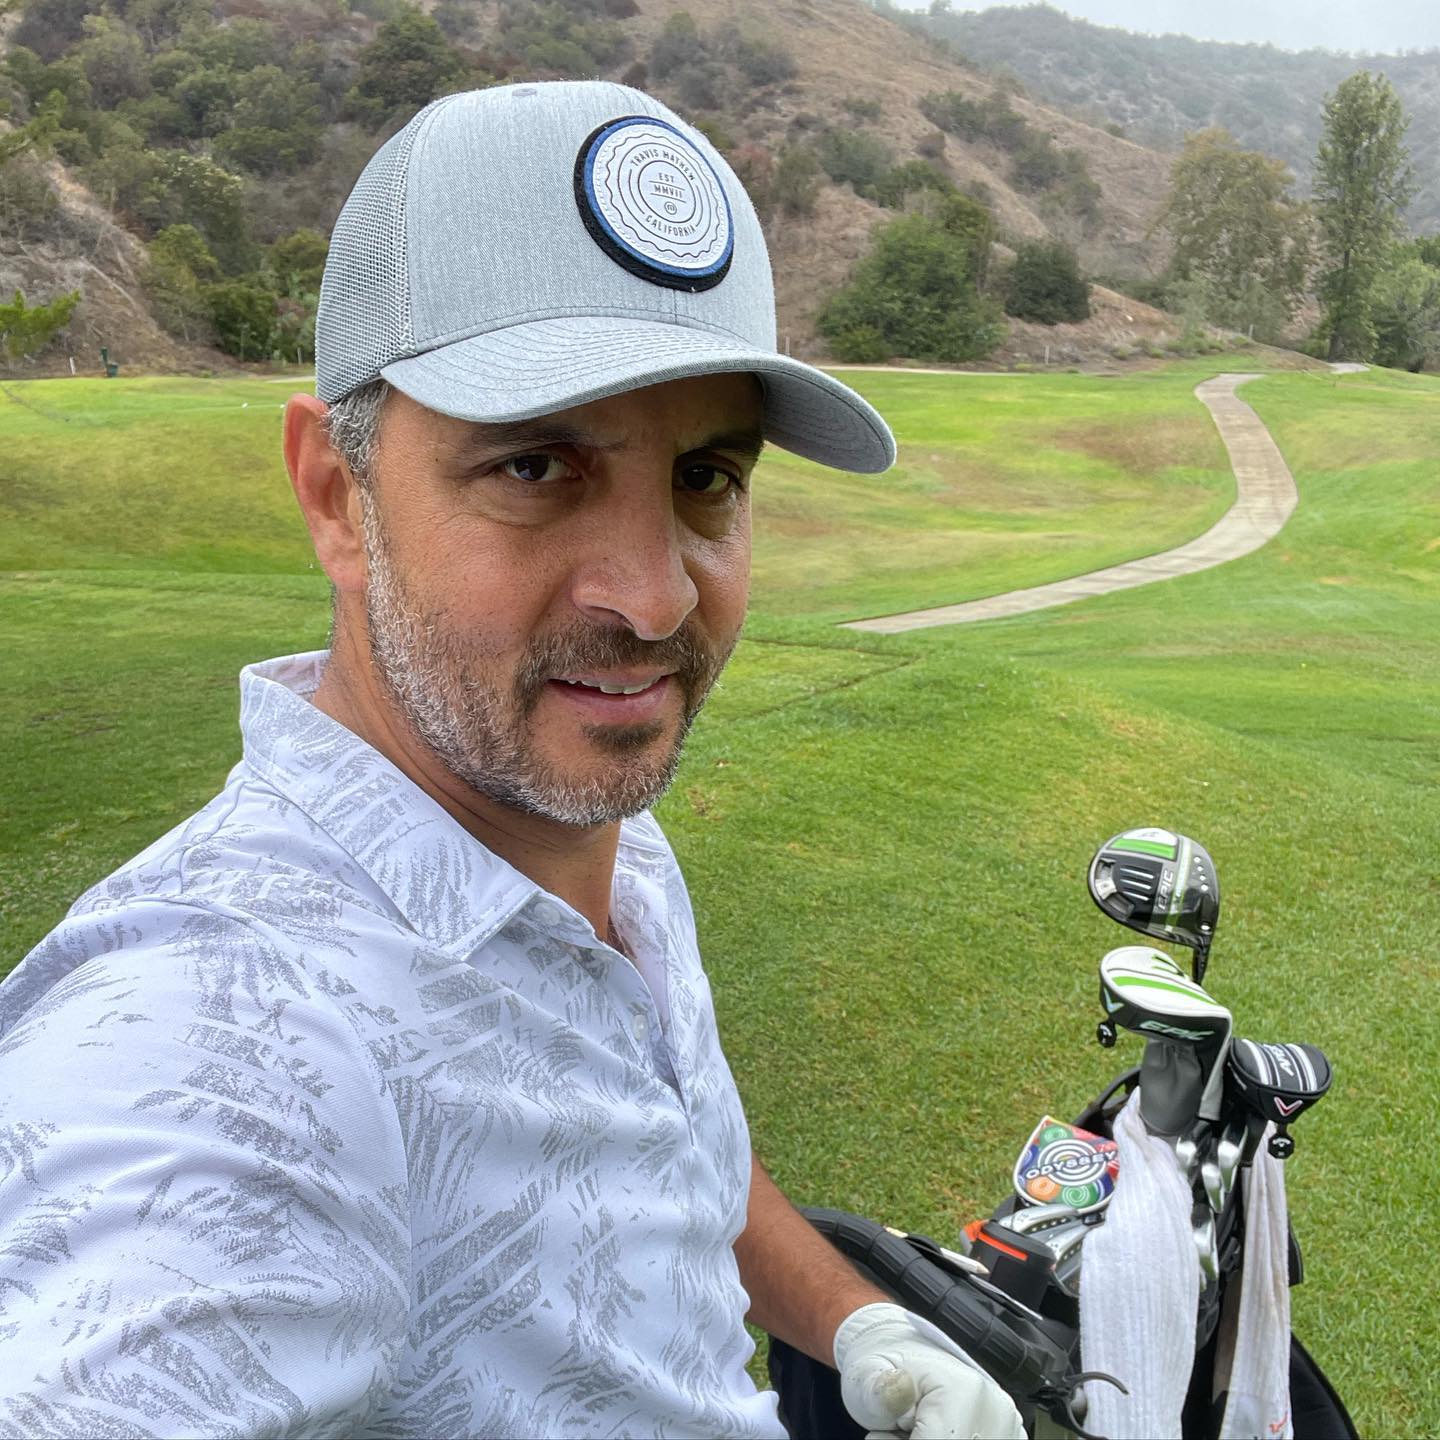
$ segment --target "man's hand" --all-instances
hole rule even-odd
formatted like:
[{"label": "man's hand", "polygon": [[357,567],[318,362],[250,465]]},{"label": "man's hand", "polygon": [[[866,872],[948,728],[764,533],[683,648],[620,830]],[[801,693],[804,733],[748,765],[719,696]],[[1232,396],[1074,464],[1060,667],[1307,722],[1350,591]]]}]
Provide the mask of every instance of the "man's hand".
[{"label": "man's hand", "polygon": [[893,1303],[873,1303],[856,1310],[839,1326],[834,1343],[835,1362],[841,1376],[842,1398],[852,1416],[875,1436],[909,1435],[912,1440],[1025,1440],[1021,1418],[1008,1395],[935,1327]]}]

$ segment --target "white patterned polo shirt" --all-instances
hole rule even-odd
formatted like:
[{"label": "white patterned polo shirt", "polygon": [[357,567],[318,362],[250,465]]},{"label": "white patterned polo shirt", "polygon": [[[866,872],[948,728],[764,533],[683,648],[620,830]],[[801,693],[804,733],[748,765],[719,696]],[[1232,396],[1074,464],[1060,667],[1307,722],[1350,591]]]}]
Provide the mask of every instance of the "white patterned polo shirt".
[{"label": "white patterned polo shirt", "polygon": [[649,815],[623,825],[611,910],[633,965],[571,908],[493,855],[379,753],[309,703],[326,658],[323,652],[249,666],[241,675],[244,757],[214,801],[86,894],[0,988],[0,1436],[290,1436],[341,1437],[782,1436],[773,1392],[758,1392],[743,1367],[752,1352],[733,1244],[744,1225],[750,1177],[748,1129],[720,1044],[685,887],[668,844]]}]

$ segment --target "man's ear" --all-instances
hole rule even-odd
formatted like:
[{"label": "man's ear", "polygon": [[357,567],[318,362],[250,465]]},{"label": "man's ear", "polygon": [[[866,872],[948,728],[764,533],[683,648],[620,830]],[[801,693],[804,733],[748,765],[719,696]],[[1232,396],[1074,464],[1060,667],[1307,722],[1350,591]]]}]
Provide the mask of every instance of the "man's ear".
[{"label": "man's ear", "polygon": [[341,595],[362,592],[365,586],[366,574],[358,483],[342,457],[330,446],[323,423],[328,407],[314,395],[294,394],[287,403],[284,416],[283,451],[292,486],[310,532],[317,560]]}]

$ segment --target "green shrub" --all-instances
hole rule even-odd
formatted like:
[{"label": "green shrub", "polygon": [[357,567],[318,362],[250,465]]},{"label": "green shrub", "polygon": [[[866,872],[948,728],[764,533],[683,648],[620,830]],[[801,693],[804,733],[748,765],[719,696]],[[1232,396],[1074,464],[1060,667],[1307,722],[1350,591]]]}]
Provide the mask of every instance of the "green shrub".
[{"label": "green shrub", "polygon": [[735,25],[727,25],[719,30],[711,43],[715,54],[729,64],[733,65],[752,86],[763,86],[782,82],[794,76],[796,67],[792,56],[782,47],[771,42],[746,35]]},{"label": "green shrub", "polygon": [[57,59],[81,40],[84,33],[84,20],[94,7],[86,0],[26,0],[19,22],[11,36],[12,45],[25,48],[49,61]]},{"label": "green shrub", "polygon": [[888,208],[901,209],[908,195],[921,190],[947,191],[954,189],[949,180],[924,160],[913,160],[894,166],[888,170],[870,190],[869,196]]},{"label": "green shrub", "polygon": [[151,299],[152,311],[165,329],[189,342],[208,338],[209,310],[202,293],[202,282],[213,279],[218,273],[218,264],[196,227],[186,224],[165,227],[147,247],[149,262],[145,283]]},{"label": "green shrub", "polygon": [[142,98],[149,90],[147,56],[138,35],[107,14],[90,14],[83,21],[85,37],[75,51],[91,87],[94,105],[108,111],[125,98]]},{"label": "green shrub", "polygon": [[1020,147],[1031,132],[1025,120],[1010,106],[1008,98],[997,91],[978,102],[954,91],[927,94],[918,102],[921,113],[940,129],[967,140],[986,140],[1004,150],[1014,150]]},{"label": "green shrub", "polygon": [[775,161],[771,180],[775,207],[788,216],[804,216],[812,214],[821,183],[822,166],[813,149],[804,144],[793,144],[781,149]]},{"label": "green shrub", "polygon": [[267,268],[274,277],[280,294],[299,294],[319,289],[328,252],[328,242],[325,236],[314,229],[303,228],[271,244],[267,257]]},{"label": "green shrub", "polygon": [[63,294],[47,304],[28,306],[21,291],[16,288],[12,302],[0,302],[0,344],[11,358],[19,358],[35,354],[42,349],[67,322],[83,295],[77,290]]},{"label": "green shrub", "polygon": [[1089,285],[1080,273],[1075,253],[1061,243],[1031,242],[1021,245],[1008,276],[1004,311],[1015,317],[1049,325],[1082,321],[1090,316]]},{"label": "green shrub", "polygon": [[915,148],[918,155],[925,159],[938,162],[943,158],[946,150],[946,136],[942,130],[935,129],[922,136],[916,144]]},{"label": "green shrub", "polygon": [[130,198],[135,215],[153,235],[172,224],[192,224],[203,236],[224,267],[233,274],[249,262],[254,243],[249,241],[245,220],[243,184],[239,178],[203,156],[172,150],[133,158],[137,164],[131,180],[135,191]]},{"label": "green shrub", "polygon": [[870,251],[858,264],[850,282],[822,310],[817,326],[841,359],[874,361],[896,355],[954,363],[984,356],[1003,338],[1003,327],[993,305],[981,299],[975,284],[972,246],[934,217],[913,214],[892,221],[877,232]]},{"label": "green shrub", "polygon": [[850,184],[857,194],[876,199],[877,189],[894,166],[893,152],[881,139],[864,132],[831,128],[822,133],[816,148],[820,164],[836,184]]},{"label": "green shrub", "polygon": [[243,361],[268,358],[275,348],[277,324],[277,295],[257,277],[250,277],[203,286],[203,297],[221,349]]},{"label": "green shrub", "polygon": [[292,173],[320,156],[323,93],[318,85],[287,74],[278,66],[265,65],[248,72],[237,80],[230,128],[215,141],[214,154],[224,164],[263,175]]},{"label": "green shrub", "polygon": [[877,328],[866,322],[836,318],[827,335],[832,352],[836,359],[851,364],[870,364],[881,363],[891,358],[893,350]]},{"label": "green shrub", "polygon": [[373,41],[359,52],[359,76],[345,98],[348,113],[364,124],[376,129],[403,115],[406,119],[434,99],[467,87],[477,81],[467,61],[454,48],[434,20],[406,6],[379,28]]},{"label": "green shrub", "polygon": [[694,60],[704,49],[695,20],[687,11],[679,10],[668,18],[652,45],[648,59],[648,69],[651,76],[662,81]]},{"label": "green shrub", "polygon": [[21,156],[0,167],[0,233],[21,242],[42,240],[49,232],[59,209],[59,201],[38,162],[31,156]]},{"label": "green shrub", "polygon": [[1013,184],[1022,191],[1037,193],[1048,189],[1065,178],[1066,168],[1060,151],[1049,135],[1033,131],[1015,152],[1010,177]]}]

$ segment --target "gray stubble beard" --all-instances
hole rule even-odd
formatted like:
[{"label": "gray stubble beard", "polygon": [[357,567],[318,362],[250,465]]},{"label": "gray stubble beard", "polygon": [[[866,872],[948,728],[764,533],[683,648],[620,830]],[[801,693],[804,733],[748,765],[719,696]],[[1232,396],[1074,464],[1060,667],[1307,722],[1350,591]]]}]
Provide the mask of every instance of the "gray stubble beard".
[{"label": "gray stubble beard", "polygon": [[[687,626],[661,642],[644,641],[627,630],[583,626],[563,635],[536,638],[524,654],[510,694],[482,679],[484,651],[463,648],[435,615],[426,613],[410,598],[396,566],[373,494],[363,496],[361,509],[368,578],[365,600],[370,653],[380,679],[417,736],[454,775],[477,792],[509,808],[580,828],[609,824],[639,813],[658,801],[673,781],[690,726],[732,651],[733,641],[720,652],[708,650]],[[671,680],[683,688],[681,725],[666,755],[654,761],[643,754],[664,731],[659,723],[628,727],[586,727],[586,738],[610,751],[618,761],[610,777],[575,778],[556,771],[530,745],[526,724],[550,677],[579,670],[651,663],[676,668]]]}]

